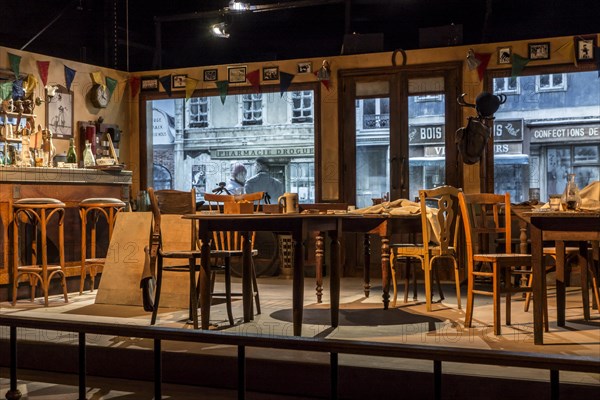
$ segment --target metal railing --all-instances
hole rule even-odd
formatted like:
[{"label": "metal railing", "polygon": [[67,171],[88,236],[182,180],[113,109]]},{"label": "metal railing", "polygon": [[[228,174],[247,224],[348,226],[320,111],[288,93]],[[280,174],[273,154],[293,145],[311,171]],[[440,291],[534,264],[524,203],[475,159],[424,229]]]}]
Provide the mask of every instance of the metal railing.
[{"label": "metal railing", "polygon": [[338,399],[338,375],[339,371],[338,354],[344,354],[425,360],[432,360],[433,366],[434,399],[442,399],[442,362],[451,362],[548,370],[550,374],[550,399],[559,399],[559,371],[594,373],[600,372],[600,359],[591,357],[506,351],[502,351],[407,344],[397,344],[329,339],[248,334],[241,335],[232,333],[151,326],[136,326],[94,322],[87,322],[23,317],[10,315],[0,315],[0,326],[8,326],[10,330],[10,388],[6,395],[7,400],[17,400],[22,396],[17,388],[17,328],[53,330],[78,333],[78,351],[79,399],[86,399],[86,334],[118,336],[152,339],[154,343],[154,385],[155,399],[160,399],[162,391],[162,359],[161,342],[165,340],[183,342],[194,342],[236,346],[238,350],[237,359],[237,387],[238,399],[244,399],[246,395],[246,347],[318,352],[330,354],[330,399]]}]

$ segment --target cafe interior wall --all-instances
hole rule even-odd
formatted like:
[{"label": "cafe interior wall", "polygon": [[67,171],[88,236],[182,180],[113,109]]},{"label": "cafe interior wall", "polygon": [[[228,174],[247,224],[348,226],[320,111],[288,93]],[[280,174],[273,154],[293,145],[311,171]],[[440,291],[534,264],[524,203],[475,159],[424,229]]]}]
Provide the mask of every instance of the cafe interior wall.
[{"label": "cafe interior wall", "polygon": [[[51,64],[48,82],[64,83],[63,63],[77,72],[73,85],[75,108],[75,121],[95,120],[102,115],[106,123],[117,123],[125,133],[121,150],[121,161],[126,163],[127,168],[134,171],[133,196],[140,190],[140,172],[138,167],[140,136],[139,106],[138,96],[132,100],[127,82],[129,76],[164,76],[170,74],[184,74],[198,80],[197,90],[216,88],[214,82],[204,82],[202,78],[203,68],[217,68],[220,76],[227,76],[227,65],[208,65],[168,70],[138,72],[133,74],[16,50],[0,47],[0,67],[9,66],[7,51],[22,56],[21,69],[23,73],[37,73],[36,60],[49,60]],[[298,62],[311,61],[315,69],[321,65],[324,59],[328,60],[331,69],[329,90],[321,84],[320,109],[321,124],[320,131],[321,177],[339,176],[339,123],[338,118],[339,92],[337,76],[339,70],[384,67],[392,67],[392,52],[340,56],[336,55],[324,58],[284,60],[246,63],[247,71],[262,70],[262,66],[278,66],[280,71],[291,73],[296,70]],[[530,62],[527,66],[536,66],[574,63],[573,48],[563,44],[573,42],[573,36],[541,39],[412,50],[406,51],[407,65],[413,65],[460,61],[465,61],[467,52],[471,48],[477,53],[491,53],[488,69],[508,68],[497,63],[497,51],[499,47],[512,46],[513,53],[527,58],[529,42],[549,42],[552,53],[549,60],[538,60]],[[105,75],[118,80],[119,84],[108,107],[101,110],[95,109],[87,99],[87,92],[91,86],[90,72],[100,71]],[[466,99],[473,100],[484,88],[484,82],[480,81],[477,70],[470,70],[463,62],[462,81],[462,92],[466,94]],[[463,189],[467,192],[478,192],[480,188],[479,164],[463,166]],[[339,197],[337,180],[321,180],[322,195],[323,201],[335,201]],[[312,74],[299,74],[294,77],[293,83],[312,82],[317,78]],[[462,108],[463,123],[476,112],[471,108]],[[45,121],[44,106],[36,108],[37,121]],[[66,150],[65,140],[60,142],[59,152]]]}]

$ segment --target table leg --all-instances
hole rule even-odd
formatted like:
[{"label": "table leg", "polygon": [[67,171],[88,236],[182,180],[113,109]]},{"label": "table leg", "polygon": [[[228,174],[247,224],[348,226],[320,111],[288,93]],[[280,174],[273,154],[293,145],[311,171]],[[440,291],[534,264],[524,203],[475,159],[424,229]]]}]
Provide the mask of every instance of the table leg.
[{"label": "table leg", "polygon": [[381,236],[381,257],[382,279],[382,286],[383,292],[382,297],[383,299],[384,309],[387,310],[389,306],[389,297],[390,275],[391,272],[390,267],[390,255],[389,236]]},{"label": "table leg", "polygon": [[579,254],[578,261],[580,270],[581,278],[582,297],[584,317],[586,321],[590,320],[589,294],[588,275],[588,242],[579,242]]},{"label": "table leg", "polygon": [[533,293],[533,310],[534,332],[534,344],[539,345],[543,344],[543,298],[545,291],[545,275],[542,250],[543,246],[542,241],[542,233],[540,229],[532,225],[530,230],[531,238],[532,269],[533,279],[532,289]]},{"label": "table leg", "polygon": [[304,265],[303,254],[304,248],[302,234],[302,230],[296,229],[292,233],[294,257],[293,278],[293,330],[294,336],[301,336],[303,315],[304,276]]},{"label": "table leg", "polygon": [[370,264],[371,260],[370,243],[370,236],[368,233],[364,235],[363,245],[364,253],[364,291],[365,297],[369,298],[371,285],[370,284]]},{"label": "table leg", "polygon": [[242,291],[244,322],[248,322],[253,320],[253,297],[252,274],[252,253],[251,235],[249,231],[240,232],[242,243],[243,270],[242,268]]},{"label": "table leg", "polygon": [[324,246],[324,232],[319,232],[316,238],[316,253],[315,257],[316,269],[316,294],[318,303],[322,303],[323,279],[323,268]]},{"label": "table leg", "polygon": [[209,328],[211,301],[211,287],[210,278],[211,274],[210,267],[210,238],[206,232],[201,238],[201,258],[200,281],[200,298],[201,320],[201,329],[205,330]]},{"label": "table leg", "polygon": [[331,233],[331,252],[330,256],[331,264],[330,285],[331,323],[332,327],[337,327],[339,323],[340,284],[341,264],[341,247],[340,242],[341,230],[340,226],[342,221],[338,219],[338,230]]},{"label": "table leg", "polygon": [[565,299],[566,292],[565,275],[565,245],[564,241],[555,241],[556,257],[555,261],[556,267],[556,292],[557,314],[557,326],[565,326],[565,308],[566,304]]}]

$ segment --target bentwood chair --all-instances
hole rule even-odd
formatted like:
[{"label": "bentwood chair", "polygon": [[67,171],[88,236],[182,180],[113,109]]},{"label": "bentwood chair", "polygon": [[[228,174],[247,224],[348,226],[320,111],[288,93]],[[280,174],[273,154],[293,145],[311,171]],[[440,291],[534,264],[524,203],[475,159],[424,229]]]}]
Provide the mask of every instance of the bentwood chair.
[{"label": "bentwood chair", "polygon": [[[396,306],[397,292],[396,267],[397,261],[404,259],[406,263],[404,295],[404,303],[408,301],[408,290],[410,274],[408,259],[413,258],[419,261],[424,272],[427,311],[431,311],[432,287],[432,276],[435,262],[446,258],[452,262],[454,269],[456,292],[458,308],[461,308],[459,269],[458,265],[458,244],[460,221],[460,211],[458,197],[460,189],[450,186],[443,186],[433,189],[419,191],[422,232],[422,243],[396,244],[392,245],[394,253],[394,267],[392,272],[394,296],[392,306]],[[436,274],[441,300],[445,299],[439,281],[439,276],[436,269]],[[432,202],[436,203],[434,208],[427,207]]]},{"label": "bentwood chair", "polygon": [[[163,277],[163,272],[183,272],[189,274],[189,315],[195,329],[198,329],[198,299],[199,295],[197,290],[196,275],[200,268],[201,251],[196,247],[194,231],[193,227],[189,241],[189,247],[180,249],[166,250],[163,245],[165,233],[161,227],[161,219],[164,214],[171,214],[182,215],[195,213],[196,201],[195,190],[188,191],[166,190],[153,191],[153,188],[148,188],[148,192],[153,219],[153,226],[151,235],[149,253],[150,267],[156,280],[154,292],[154,300],[152,308],[151,326],[156,323],[157,316],[160,300]],[[180,260],[180,262],[165,265],[165,259]]]},{"label": "bentwood chair", "polygon": [[[523,287],[513,286],[512,281],[513,277],[531,273],[531,255],[518,253],[513,254],[511,250],[511,213],[510,194],[492,194],[488,193],[476,194],[464,194],[460,192],[459,200],[464,227],[468,266],[468,272],[467,307],[465,319],[465,326],[471,328],[474,304],[474,294],[493,296],[493,326],[495,335],[501,334],[501,321],[500,312],[502,295],[506,296],[506,324],[511,325],[511,294],[522,292],[531,292],[531,287]],[[475,287],[475,281],[476,277],[484,277],[491,278],[492,284],[491,291]],[[491,243],[498,239],[505,244],[505,251],[501,253],[489,253],[488,249],[492,247]],[[548,331],[548,324],[546,299],[544,295],[544,319]],[[517,286],[520,279],[516,279]]]},{"label": "bentwood chair", "polygon": [[[240,232],[218,231],[220,232],[213,232],[213,239],[211,257],[216,261],[211,267],[212,272],[211,281],[211,296],[225,296],[227,305],[227,311],[230,324],[234,324],[233,316],[231,306],[231,296],[241,296],[241,293],[231,293],[231,262],[233,258],[241,259],[243,255],[242,248],[242,240]],[[253,208],[254,212],[258,211],[264,195],[263,191],[254,193],[235,195],[221,195],[209,193],[204,193],[204,198],[209,207],[209,211],[224,212],[225,204],[238,202],[253,203]],[[252,260],[252,278],[253,295],[256,306],[257,314],[261,314],[259,294],[254,263]],[[214,292],[215,276],[217,271],[223,271],[225,275],[225,293]],[[252,259],[258,254],[258,250],[254,248],[255,232],[251,232],[251,249]]]}]

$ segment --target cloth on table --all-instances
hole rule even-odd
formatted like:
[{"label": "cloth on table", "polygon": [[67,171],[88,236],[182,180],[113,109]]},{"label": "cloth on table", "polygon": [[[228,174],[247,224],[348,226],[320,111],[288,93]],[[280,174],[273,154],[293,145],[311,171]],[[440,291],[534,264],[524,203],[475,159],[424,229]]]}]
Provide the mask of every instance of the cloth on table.
[{"label": "cloth on table", "polygon": [[596,211],[600,211],[600,181],[595,181],[580,190],[581,202],[580,208],[584,210]]}]

